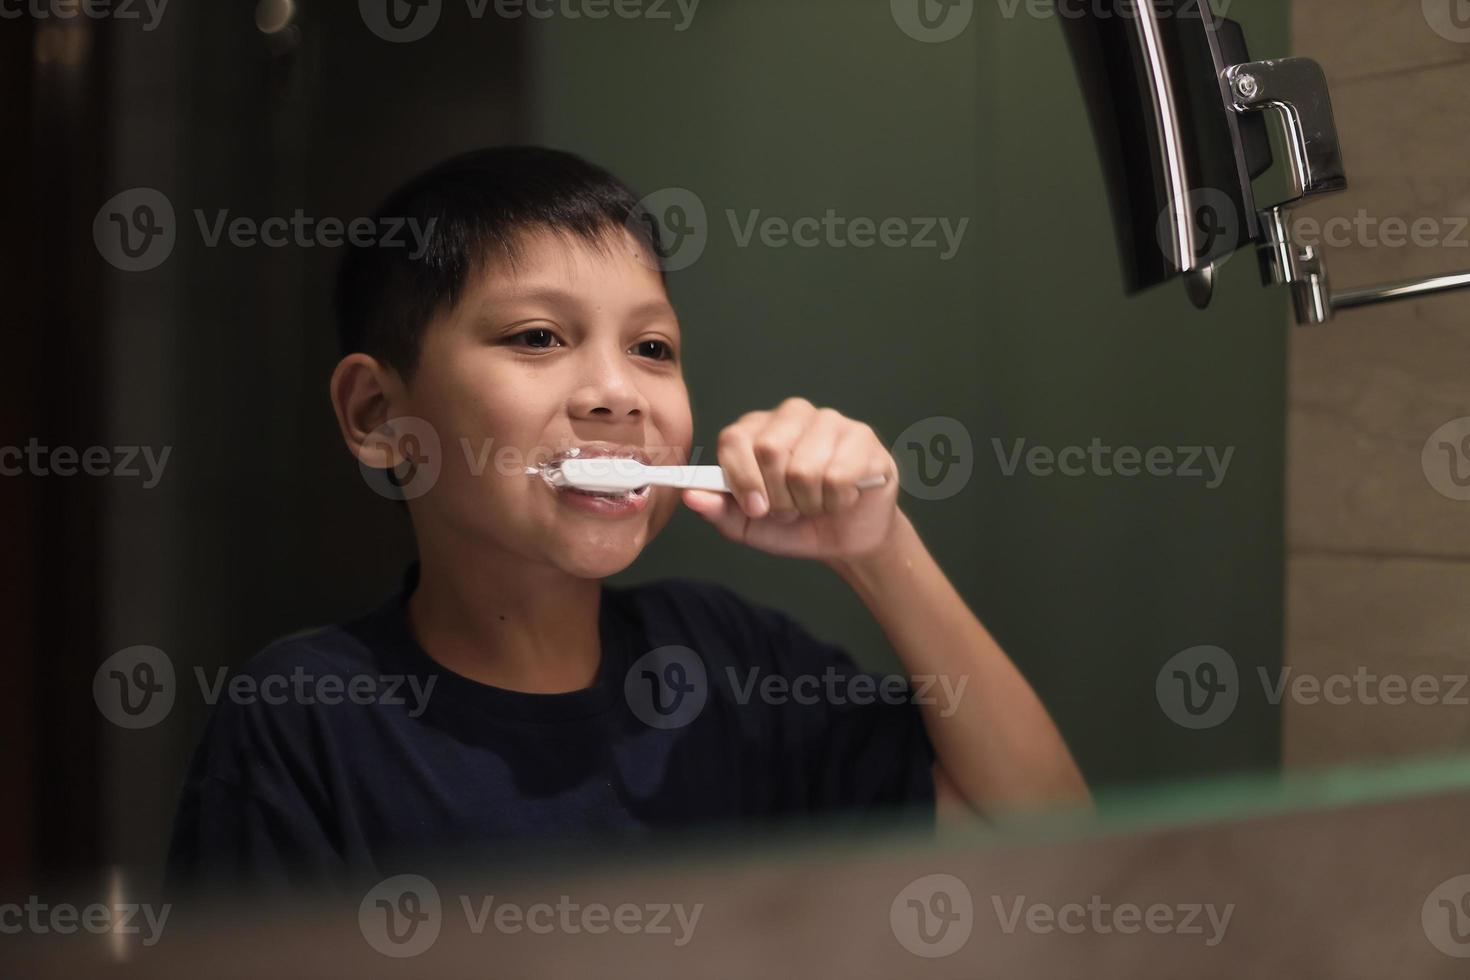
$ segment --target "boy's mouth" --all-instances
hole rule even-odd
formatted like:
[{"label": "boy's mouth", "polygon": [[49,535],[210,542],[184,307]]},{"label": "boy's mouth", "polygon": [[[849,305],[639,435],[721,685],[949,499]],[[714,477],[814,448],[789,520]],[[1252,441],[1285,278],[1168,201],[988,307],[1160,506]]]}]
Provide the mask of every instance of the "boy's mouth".
[{"label": "boy's mouth", "polygon": [[596,442],[570,446],[548,457],[543,465],[551,466],[569,458],[592,459],[632,459],[647,465],[651,464],[651,460],[641,447],[603,442]]},{"label": "boy's mouth", "polygon": [[562,487],[556,488],[561,491],[585,496],[611,499],[638,498],[646,497],[651,490],[651,486],[646,485],[636,490],[608,492],[584,490],[572,487]]},{"label": "boy's mouth", "polygon": [[[645,485],[634,490],[616,491],[594,491],[565,486],[553,486],[558,495],[583,499],[594,512],[612,514],[635,513],[641,510],[651,493],[651,485]],[[646,465],[650,462],[646,453],[638,447],[601,443],[570,447],[548,458],[543,465],[543,474],[552,472],[566,459],[593,459],[606,460],[609,467],[617,467],[619,460],[630,460]]]},{"label": "boy's mouth", "polygon": [[609,519],[628,518],[642,513],[651,501],[651,485],[645,485],[637,490],[607,493],[583,490],[567,486],[551,487],[558,501],[571,508],[598,518]]}]

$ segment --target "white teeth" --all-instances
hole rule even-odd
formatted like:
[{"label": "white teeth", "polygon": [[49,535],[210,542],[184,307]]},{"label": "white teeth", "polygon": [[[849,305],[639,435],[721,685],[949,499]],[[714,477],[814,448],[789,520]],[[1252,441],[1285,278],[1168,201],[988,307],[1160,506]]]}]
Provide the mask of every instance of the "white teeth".
[{"label": "white teeth", "polygon": [[599,491],[583,490],[575,488],[567,488],[586,495],[616,499],[628,497],[641,497],[646,495],[650,489],[651,485],[647,485],[637,490],[608,492]]}]

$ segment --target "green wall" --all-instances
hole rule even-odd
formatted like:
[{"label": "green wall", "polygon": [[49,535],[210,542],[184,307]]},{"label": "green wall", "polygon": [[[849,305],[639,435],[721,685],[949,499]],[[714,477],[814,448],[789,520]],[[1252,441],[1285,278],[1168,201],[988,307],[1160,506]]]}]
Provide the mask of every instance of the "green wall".
[{"label": "green wall", "polygon": [[[1244,673],[1281,663],[1285,300],[1260,286],[1251,255],[1227,262],[1212,310],[1196,313],[1176,284],[1130,300],[1123,297],[1106,199],[1078,85],[1056,20],[1002,14],[1010,3],[977,3],[966,31],[946,43],[920,43],[898,28],[886,0],[703,3],[686,31],[656,20],[551,20],[531,25],[532,140],[573,150],[609,167],[644,193],[671,186],[695,191],[710,215],[704,254],[670,280],[683,325],[697,442],[711,457],[718,430],[743,412],[798,394],[869,422],[889,441],[919,420],[946,415],[962,422],[973,443],[973,475],[960,493],[934,502],[905,495],[901,503],[959,589],[1042,693],[1092,781],[1113,784],[1272,766],[1279,760],[1279,714],[1267,704],[1242,700],[1226,724],[1199,732],[1176,727],[1159,708],[1153,682],[1172,654],[1202,643],[1226,648]],[[621,581],[687,574],[726,582],[754,600],[780,606],[875,667],[893,663],[885,640],[856,598],[823,566],[762,555],[727,543],[695,516],[684,512]],[[739,247],[725,214],[820,218],[830,208],[842,217],[970,218],[959,253],[945,262],[936,248]],[[1108,446],[1235,448],[1225,480],[1213,491],[1188,478],[1004,475],[994,445],[1086,446],[1095,436]],[[1278,0],[1235,0],[1229,14],[1244,23],[1255,57],[1286,54],[1288,7]]]}]

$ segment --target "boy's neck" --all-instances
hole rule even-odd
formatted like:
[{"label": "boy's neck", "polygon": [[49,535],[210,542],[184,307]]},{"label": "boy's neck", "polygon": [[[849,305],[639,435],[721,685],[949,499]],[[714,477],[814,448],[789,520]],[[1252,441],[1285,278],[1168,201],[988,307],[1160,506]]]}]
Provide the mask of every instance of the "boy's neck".
[{"label": "boy's neck", "polygon": [[596,679],[601,659],[599,617],[602,585],[599,580],[578,578],[546,566],[530,567],[521,560],[492,561],[481,552],[473,561],[456,560],[421,545],[419,581],[406,607],[411,631],[428,654],[446,668],[480,683],[527,693],[561,693],[588,688]]}]

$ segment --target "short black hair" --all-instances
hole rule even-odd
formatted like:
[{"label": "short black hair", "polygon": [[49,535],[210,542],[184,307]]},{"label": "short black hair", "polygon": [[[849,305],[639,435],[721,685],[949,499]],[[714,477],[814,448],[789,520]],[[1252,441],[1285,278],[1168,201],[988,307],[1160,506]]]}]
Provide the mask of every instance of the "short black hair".
[{"label": "short black hair", "polygon": [[[342,355],[360,351],[374,356],[409,378],[416,367],[425,328],[440,309],[452,307],[462,296],[470,276],[491,260],[515,261],[521,233],[541,229],[575,237],[600,248],[623,227],[638,238],[656,260],[661,255],[658,225],[643,212],[637,195],[611,173],[571,153],[537,146],[504,146],[474,150],[448,159],[417,175],[389,195],[374,215],[375,228],[382,232],[392,222],[404,222],[404,230],[389,243],[380,236],[373,244],[348,244],[338,274],[333,300]],[[412,245],[412,222],[428,236],[421,255]]]}]

